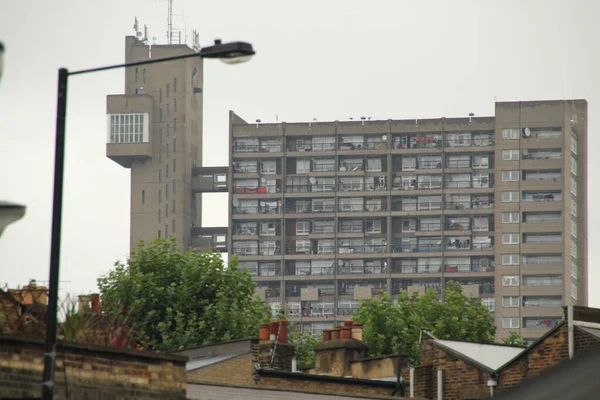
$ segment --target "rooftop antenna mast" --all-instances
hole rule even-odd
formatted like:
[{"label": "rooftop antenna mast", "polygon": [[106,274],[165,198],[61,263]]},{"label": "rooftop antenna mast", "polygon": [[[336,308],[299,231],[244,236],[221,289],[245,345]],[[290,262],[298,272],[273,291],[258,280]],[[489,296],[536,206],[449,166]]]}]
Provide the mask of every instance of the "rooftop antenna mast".
[{"label": "rooftop antenna mast", "polygon": [[197,52],[200,51],[201,48],[199,38],[199,34],[197,30],[193,30],[192,35],[192,46],[193,50]]},{"label": "rooftop antenna mast", "polygon": [[[181,44],[181,30],[174,28],[173,23],[173,0],[167,0],[168,4],[168,16],[167,20],[168,26],[167,33],[168,45],[175,44]],[[181,16],[183,19],[183,13]]]}]

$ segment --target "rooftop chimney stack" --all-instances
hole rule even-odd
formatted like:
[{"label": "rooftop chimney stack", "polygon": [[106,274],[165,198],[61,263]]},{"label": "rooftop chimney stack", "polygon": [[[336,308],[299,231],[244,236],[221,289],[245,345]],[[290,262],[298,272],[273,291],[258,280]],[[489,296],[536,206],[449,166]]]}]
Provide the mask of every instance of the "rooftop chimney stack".
[{"label": "rooftop chimney stack", "polygon": [[91,297],[91,309],[93,313],[101,313],[101,307],[100,298],[99,294],[92,294]]}]

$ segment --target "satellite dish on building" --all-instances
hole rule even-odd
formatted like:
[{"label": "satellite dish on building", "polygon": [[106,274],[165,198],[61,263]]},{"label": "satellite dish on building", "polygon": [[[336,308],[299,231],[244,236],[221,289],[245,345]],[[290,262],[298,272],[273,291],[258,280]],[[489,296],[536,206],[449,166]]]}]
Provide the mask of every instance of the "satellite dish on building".
[{"label": "satellite dish on building", "polygon": [[382,135],[382,140],[385,141],[387,140],[387,135]]},{"label": "satellite dish on building", "polygon": [[344,261],[342,259],[338,259],[338,266],[342,266],[344,265]]},{"label": "satellite dish on building", "polygon": [[266,178],[263,177],[260,179],[261,183],[265,183],[266,182]]},{"label": "satellite dish on building", "polygon": [[239,200],[237,198],[233,198],[232,203],[234,207],[238,207],[239,205]]},{"label": "satellite dish on building", "polygon": [[310,183],[314,185],[315,184],[317,183],[317,179],[314,177],[310,177],[309,180]]},{"label": "satellite dish on building", "polygon": [[527,148],[523,148],[522,150],[522,154],[525,156],[529,155],[528,154],[528,150]]},{"label": "satellite dish on building", "polygon": [[524,127],[523,133],[525,137],[529,137],[531,136],[531,132],[530,128],[526,127],[525,129]]}]

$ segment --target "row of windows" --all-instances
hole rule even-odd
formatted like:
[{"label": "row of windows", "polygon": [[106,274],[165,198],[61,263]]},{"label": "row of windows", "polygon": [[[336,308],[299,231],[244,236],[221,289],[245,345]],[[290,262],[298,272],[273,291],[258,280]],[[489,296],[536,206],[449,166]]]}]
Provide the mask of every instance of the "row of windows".
[{"label": "row of windows", "polygon": [[[170,83],[167,83],[166,86],[166,97],[169,98],[170,94],[170,88],[171,90]],[[177,80],[175,77],[173,80],[173,92],[177,92]],[[162,88],[160,88],[159,91],[159,102],[162,102],[163,92]],[[137,78],[136,81],[137,83]]]},{"label": "row of windows", "polygon": [[[562,274],[557,274],[555,275],[522,275],[523,281],[522,286],[561,286],[563,283],[563,278]],[[520,286],[520,275],[502,275],[502,286]]]},{"label": "row of windows", "polygon": [[[141,196],[141,200],[142,204],[146,204],[146,190],[142,190]],[[165,189],[166,199],[169,199],[169,184],[165,184]],[[176,194],[176,181],[177,180],[173,179],[172,184],[172,188],[173,194]],[[159,189],[158,194],[158,202],[162,204],[162,195],[163,191]]]},{"label": "row of windows", "polygon": [[[168,224],[165,224],[164,229],[164,231],[162,231],[159,229],[157,233],[157,237],[160,239],[162,237],[162,233],[164,232],[165,236],[165,238],[167,237],[169,230]],[[172,229],[171,233],[175,234],[176,228],[176,220],[174,219],[173,218],[171,227]]]},{"label": "row of windows", "polygon": [[[522,319],[523,321],[523,328],[553,328],[561,322],[561,317],[526,317]],[[521,318],[515,317],[506,317],[502,319],[502,328],[507,329],[520,328],[520,322]]]}]

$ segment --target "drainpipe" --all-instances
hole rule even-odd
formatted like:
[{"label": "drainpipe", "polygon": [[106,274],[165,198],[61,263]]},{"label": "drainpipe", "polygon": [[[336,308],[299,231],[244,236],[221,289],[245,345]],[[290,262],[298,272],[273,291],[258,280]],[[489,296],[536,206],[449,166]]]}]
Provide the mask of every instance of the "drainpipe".
[{"label": "drainpipe", "polygon": [[410,370],[410,398],[414,398],[414,371],[415,373],[414,367],[411,367]]},{"label": "drainpipe", "polygon": [[498,375],[496,373],[492,373],[490,376],[490,378],[487,383],[487,384],[490,389],[490,397],[493,397],[494,395],[494,388],[497,384],[498,379]]},{"label": "drainpipe", "polygon": [[443,400],[443,385],[442,378],[443,380],[442,368],[440,367],[438,367],[437,372],[437,399],[439,400]]},{"label": "drainpipe", "polygon": [[568,327],[568,347],[569,359],[572,360],[574,356],[574,334],[573,311],[573,305],[568,305],[567,311]]}]

